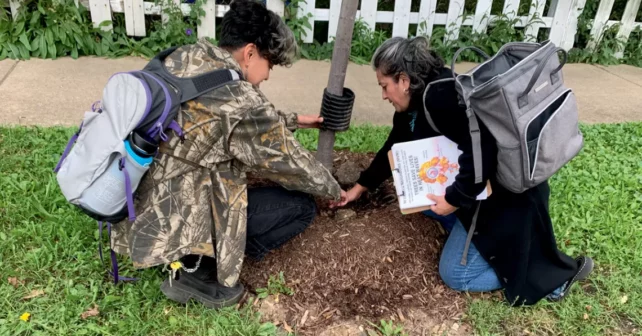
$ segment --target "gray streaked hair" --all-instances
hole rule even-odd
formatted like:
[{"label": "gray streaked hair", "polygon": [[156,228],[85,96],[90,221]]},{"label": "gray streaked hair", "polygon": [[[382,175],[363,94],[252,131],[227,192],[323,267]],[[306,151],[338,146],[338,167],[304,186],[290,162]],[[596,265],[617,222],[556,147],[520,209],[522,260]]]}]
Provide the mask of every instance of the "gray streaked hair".
[{"label": "gray streaked hair", "polygon": [[411,93],[422,91],[426,83],[423,81],[432,74],[435,74],[440,69],[444,67],[444,60],[428,47],[429,41],[426,37],[420,36],[409,39],[401,37],[394,37],[387,40],[377,48],[372,59],[372,65],[375,70],[379,70],[382,75],[392,77],[397,82],[401,74],[407,75],[410,80],[410,89]]}]

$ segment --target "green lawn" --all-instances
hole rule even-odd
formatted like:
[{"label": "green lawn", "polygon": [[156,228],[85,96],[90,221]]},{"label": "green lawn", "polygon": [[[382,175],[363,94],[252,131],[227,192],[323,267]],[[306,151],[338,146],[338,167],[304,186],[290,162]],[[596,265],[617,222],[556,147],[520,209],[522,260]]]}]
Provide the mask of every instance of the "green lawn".
[{"label": "green lawn", "polygon": [[[61,335],[65,334],[142,335],[273,335],[274,325],[260,323],[257,314],[247,310],[239,312],[232,309],[216,312],[193,305],[179,307],[164,298],[158,288],[165,275],[156,270],[134,271],[126,260],[121,259],[121,267],[126,275],[142,277],[138,283],[114,286],[97,257],[97,232],[95,222],[74,210],[59,192],[52,170],[74,128],[27,128],[0,128],[0,335]],[[597,268],[584,293],[577,285],[568,299],[560,304],[544,302],[529,308],[510,308],[502,302],[471,295],[466,318],[480,334],[502,334],[547,333],[576,335],[631,334],[633,328],[642,329],[642,148],[642,123],[583,126],[586,143],[583,153],[552,180],[551,210],[560,247],[570,255],[587,254],[595,258]],[[337,148],[359,151],[375,151],[385,140],[388,129],[362,126],[338,135]],[[311,148],[315,147],[316,131],[297,132],[298,139]],[[81,314],[92,308],[94,303],[99,307],[100,315],[82,320]],[[20,321],[20,316],[27,311],[32,315],[29,322]],[[7,281],[11,276],[22,282],[15,287]],[[32,293],[40,295],[30,299],[22,299]]]}]

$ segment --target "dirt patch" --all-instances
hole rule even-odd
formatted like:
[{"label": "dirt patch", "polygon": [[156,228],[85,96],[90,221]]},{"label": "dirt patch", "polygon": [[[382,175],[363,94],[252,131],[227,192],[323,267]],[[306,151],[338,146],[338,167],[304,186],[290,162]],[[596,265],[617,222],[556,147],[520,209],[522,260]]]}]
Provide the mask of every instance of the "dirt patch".
[{"label": "dirt patch", "polygon": [[623,335],[634,335],[641,331],[642,331],[642,325],[639,325],[629,317],[623,314],[618,314],[619,318],[619,324],[617,332],[622,332]]},{"label": "dirt patch", "polygon": [[[289,285],[295,292],[293,296],[279,296],[280,318],[285,318],[290,326],[299,326],[306,311],[308,316],[304,325],[296,330],[303,335],[357,335],[373,328],[367,321],[391,320],[404,326],[409,334],[429,334],[433,333],[466,334],[467,327],[459,323],[464,307],[464,300],[459,294],[445,287],[438,274],[438,261],[445,237],[439,225],[420,214],[402,215],[399,211],[393,185],[390,181],[349,207],[357,216],[343,220],[336,220],[336,212],[323,209],[315,221],[305,232],[265,258],[262,262],[247,261],[242,272],[244,282],[250,290],[265,287],[269,276],[283,272]],[[367,166],[371,159],[368,155],[340,153],[338,163],[346,160]]]}]

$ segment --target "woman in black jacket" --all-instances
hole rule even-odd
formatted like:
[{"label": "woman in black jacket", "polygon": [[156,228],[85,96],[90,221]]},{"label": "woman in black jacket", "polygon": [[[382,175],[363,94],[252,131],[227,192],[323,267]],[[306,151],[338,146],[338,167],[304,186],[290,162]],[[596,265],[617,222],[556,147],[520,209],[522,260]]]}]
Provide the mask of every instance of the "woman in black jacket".
[{"label": "woman in black jacket", "polygon": [[[440,135],[433,130],[425,116],[424,105],[441,134],[455,142],[463,153],[459,158],[460,171],[452,185],[448,187],[444,196],[428,196],[436,202],[426,214],[438,220],[449,233],[440,261],[439,271],[444,282],[455,290],[476,292],[504,289],[507,300],[514,305],[532,305],[544,298],[556,301],[566,296],[575,281],[586,279],[593,267],[592,259],[584,256],[574,259],[560,252],[557,248],[548,208],[550,190],[547,182],[520,194],[508,191],[495,181],[496,157],[496,143],[488,130],[479,119],[482,143],[483,182],[476,184],[474,178],[472,148],[465,108],[460,105],[451,70],[445,67],[443,60],[428,48],[428,40],[421,37],[410,39],[395,37],[384,42],[374,54],[373,63],[384,100],[388,100],[395,108],[392,131],[368,169],[362,172],[357,184],[349,191],[347,199],[334,206],[342,206],[360,197],[362,193],[375,188],[391,176],[387,155],[394,143],[416,140]],[[479,202],[475,198],[485,187],[489,180],[493,191],[487,200]],[[477,219],[470,246],[466,243],[467,234],[477,210]],[[428,91],[424,93],[427,84],[431,84]]]}]

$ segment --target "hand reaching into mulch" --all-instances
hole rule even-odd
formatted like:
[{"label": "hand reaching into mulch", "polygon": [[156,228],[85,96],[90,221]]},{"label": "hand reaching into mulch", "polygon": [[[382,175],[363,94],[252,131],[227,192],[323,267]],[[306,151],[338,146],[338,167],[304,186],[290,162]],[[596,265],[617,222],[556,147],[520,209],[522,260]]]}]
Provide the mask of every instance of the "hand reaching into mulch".
[{"label": "hand reaching into mulch", "polygon": [[354,201],[360,198],[363,193],[368,189],[358,184],[357,184],[347,192],[342,190],[341,200],[337,202],[330,202],[329,206],[331,209],[337,207],[344,207],[349,203]]}]

